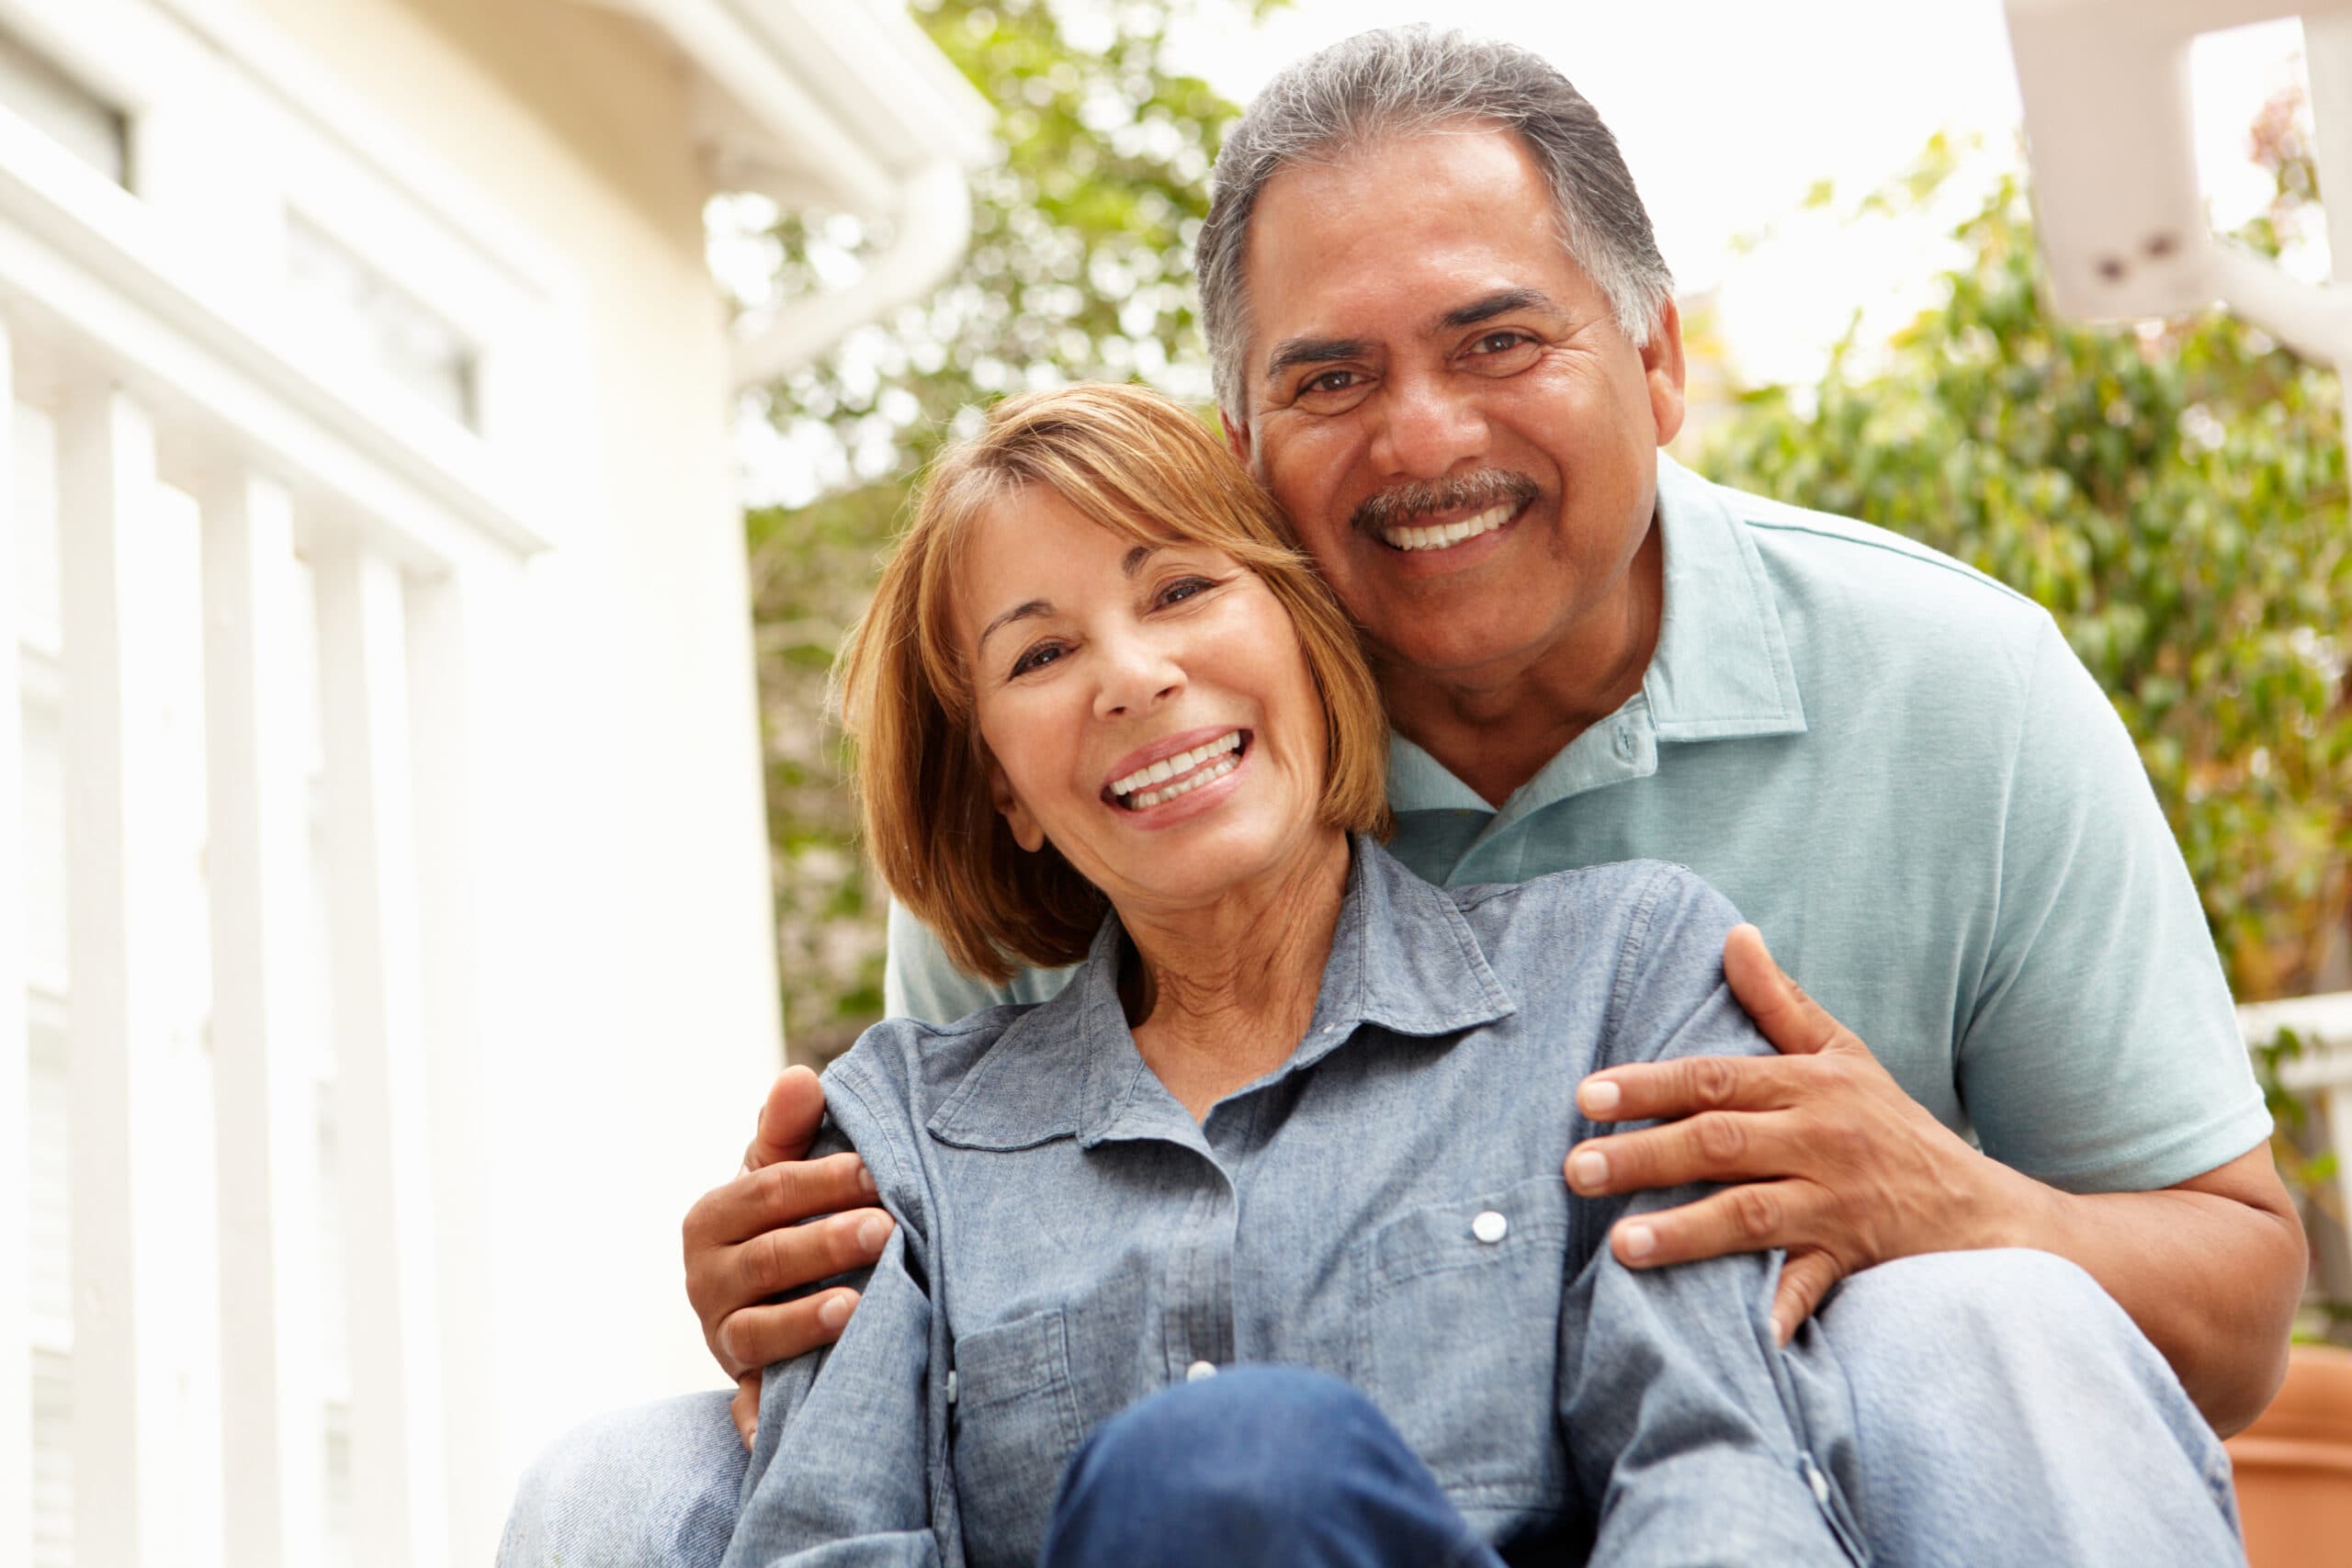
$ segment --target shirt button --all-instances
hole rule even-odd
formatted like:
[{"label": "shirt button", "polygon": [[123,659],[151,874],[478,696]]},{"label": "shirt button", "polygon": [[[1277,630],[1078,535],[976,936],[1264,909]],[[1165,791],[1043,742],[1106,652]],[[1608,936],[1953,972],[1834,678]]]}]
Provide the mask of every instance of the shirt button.
[{"label": "shirt button", "polygon": [[1620,726],[1617,729],[1615,739],[1616,750],[1621,758],[1629,761],[1634,759],[1636,748],[1634,735],[1630,726]]},{"label": "shirt button", "polygon": [[1217,1369],[1212,1362],[1204,1359],[1192,1362],[1186,1370],[1185,1378],[1188,1382],[1199,1382],[1216,1375]]},{"label": "shirt button", "polygon": [[1481,1243],[1495,1244],[1502,1240],[1508,1233],[1509,1222],[1506,1216],[1498,1211],[1489,1210],[1479,1213],[1474,1219],[1471,1227],[1473,1235]]},{"label": "shirt button", "polygon": [[1810,1487],[1818,1503],[1825,1506],[1828,1505],[1830,1498],[1830,1489],[1826,1478],[1817,1467],[1808,1461],[1805,1467]]}]

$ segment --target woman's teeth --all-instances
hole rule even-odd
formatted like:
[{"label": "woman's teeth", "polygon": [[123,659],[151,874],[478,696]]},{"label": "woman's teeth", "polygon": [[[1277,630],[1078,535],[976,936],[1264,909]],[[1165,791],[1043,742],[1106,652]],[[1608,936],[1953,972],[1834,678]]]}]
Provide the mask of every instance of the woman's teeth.
[{"label": "woman's teeth", "polygon": [[1426,527],[1401,527],[1384,531],[1381,536],[1392,547],[1405,550],[1439,550],[1500,527],[1517,512],[1519,502],[1506,501],[1472,516],[1449,525]]},{"label": "woman's teeth", "polygon": [[[1123,797],[1127,809],[1141,810],[1164,803],[1232,772],[1238,763],[1242,735],[1238,728],[1213,741],[1150,764],[1112,783],[1110,788],[1113,795]],[[1171,780],[1164,788],[1152,787]]]}]

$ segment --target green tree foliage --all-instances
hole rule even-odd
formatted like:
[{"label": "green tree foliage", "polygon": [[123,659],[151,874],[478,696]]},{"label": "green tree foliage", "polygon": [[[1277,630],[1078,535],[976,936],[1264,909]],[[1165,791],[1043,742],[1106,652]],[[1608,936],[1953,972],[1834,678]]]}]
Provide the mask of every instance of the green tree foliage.
[{"label": "green tree foliage", "polygon": [[[1207,174],[1224,124],[1238,111],[1201,80],[1166,67],[1170,24],[1204,10],[1246,25],[1281,0],[1129,0],[1090,6],[1035,0],[916,0],[915,12],[935,42],[1001,112],[1001,160],[974,176],[973,242],[959,272],[932,297],[772,389],[773,421],[831,461],[840,482],[805,506],[755,510],[747,516],[759,648],[769,820],[788,1037],[801,1057],[833,1054],[880,1011],[881,894],[854,847],[854,817],[842,783],[838,734],[825,718],[825,674],[839,640],[870,591],[877,554],[906,504],[914,473],[967,410],[1006,391],[1081,378],[1145,379],[1204,402],[1208,385],[1193,321],[1190,245],[1206,206]],[[828,268],[854,265],[860,246],[883,239],[836,215],[802,212],[782,221],[776,295],[787,299],[822,286]]]},{"label": "green tree foliage", "polygon": [[[2346,671],[2352,604],[2341,381],[2225,313],[2135,330],[2077,328],[2044,310],[2025,186],[2011,172],[1954,231],[1964,259],[1941,279],[1946,296],[1879,352],[1843,348],[1818,386],[1758,389],[1711,434],[1702,467],[1725,482],[1881,525],[1949,552],[2031,595],[2050,609],[2128,724],[2188,860],[2237,994],[2245,1000],[2352,984],[2343,953],[2352,883],[2352,694]],[[2256,153],[2276,175],[2277,198],[2243,238],[2273,254],[2316,195],[2311,160],[2290,104],[2274,105],[2256,129]],[[1937,146],[1922,163],[1923,175],[1873,199],[1882,207],[1914,208],[1931,194],[1952,150]]]}]

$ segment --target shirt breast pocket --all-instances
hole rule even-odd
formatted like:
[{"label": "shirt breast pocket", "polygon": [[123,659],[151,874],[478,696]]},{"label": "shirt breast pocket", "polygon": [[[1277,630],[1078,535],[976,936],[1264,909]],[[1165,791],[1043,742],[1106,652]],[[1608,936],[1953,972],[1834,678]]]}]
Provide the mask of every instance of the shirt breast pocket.
[{"label": "shirt breast pocket", "polygon": [[1058,1307],[956,1337],[954,1345],[953,1462],[967,1553],[973,1564],[1031,1563],[1041,1546],[1062,1471],[1082,1438],[1083,1428],[1071,1382],[1064,1312]]},{"label": "shirt breast pocket", "polygon": [[1560,1323],[1570,1231],[1568,1192],[1557,1173],[1481,1196],[1414,1209],[1374,1230],[1357,1244],[1357,1352],[1364,1386],[1461,1507],[1548,1511],[1566,1507],[1570,1483],[1555,1425]]}]

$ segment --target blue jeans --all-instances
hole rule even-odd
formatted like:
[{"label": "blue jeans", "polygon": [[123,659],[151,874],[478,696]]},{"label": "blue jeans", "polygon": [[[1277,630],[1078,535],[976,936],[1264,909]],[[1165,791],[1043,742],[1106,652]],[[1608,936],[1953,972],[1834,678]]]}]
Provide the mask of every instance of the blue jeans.
[{"label": "blue jeans", "polygon": [[1435,1479],[1370,1400],[1342,1381],[1294,1367],[1238,1367],[1200,1383],[1180,1384],[1138,1404],[1096,1430],[1072,1461],[1064,1478],[1038,1568],[1189,1568],[1212,1563],[1244,1568],[1500,1568],[1501,1560],[1449,1502]]},{"label": "blue jeans", "polygon": [[[2075,1266],[2042,1253],[2007,1251],[1924,1256],[1878,1267],[1846,1282],[1798,1339],[1788,1359],[1800,1398],[1823,1402],[1808,1429],[1848,1431],[1849,1439],[1821,1456],[1873,1562],[1882,1564],[2086,1563],[2243,1563],[2227,1457],[2165,1362],[2103,1292]],[[707,1568],[719,1562],[738,1505],[746,1461],[719,1393],[610,1416],[564,1438],[524,1480],[499,1558],[507,1568],[648,1563]],[[1317,1527],[1334,1552],[1374,1538],[1408,1544],[1406,1557],[1274,1555],[1283,1562],[1489,1563],[1494,1555],[1444,1555],[1463,1548],[1450,1504],[1414,1490],[1393,1455],[1376,1458],[1356,1401],[1245,1397],[1300,1381],[1292,1373],[1235,1371],[1149,1401],[1105,1426],[1071,1467],[1048,1553],[1123,1522],[1102,1501],[1137,1454],[1167,1470],[1171,1450],[1152,1434],[1210,1409],[1228,1458],[1280,1439],[1293,1451],[1350,1457],[1312,1478],[1317,1496],[1348,1499],[1357,1525]],[[1246,1561],[1194,1540],[1167,1562]],[[1259,1530],[1281,1499],[1263,1495],[1233,1509]],[[1305,1419],[1340,1435],[1308,1448],[1283,1437]],[[1832,1376],[1808,1377],[1814,1360],[1840,1370],[1851,1404]],[[1151,1561],[1123,1546],[1110,1562],[1134,1568]],[[1189,1528],[1213,1531],[1219,1523],[1196,1508]],[[1198,1477],[1216,1482],[1216,1461],[1204,1458]]]}]

